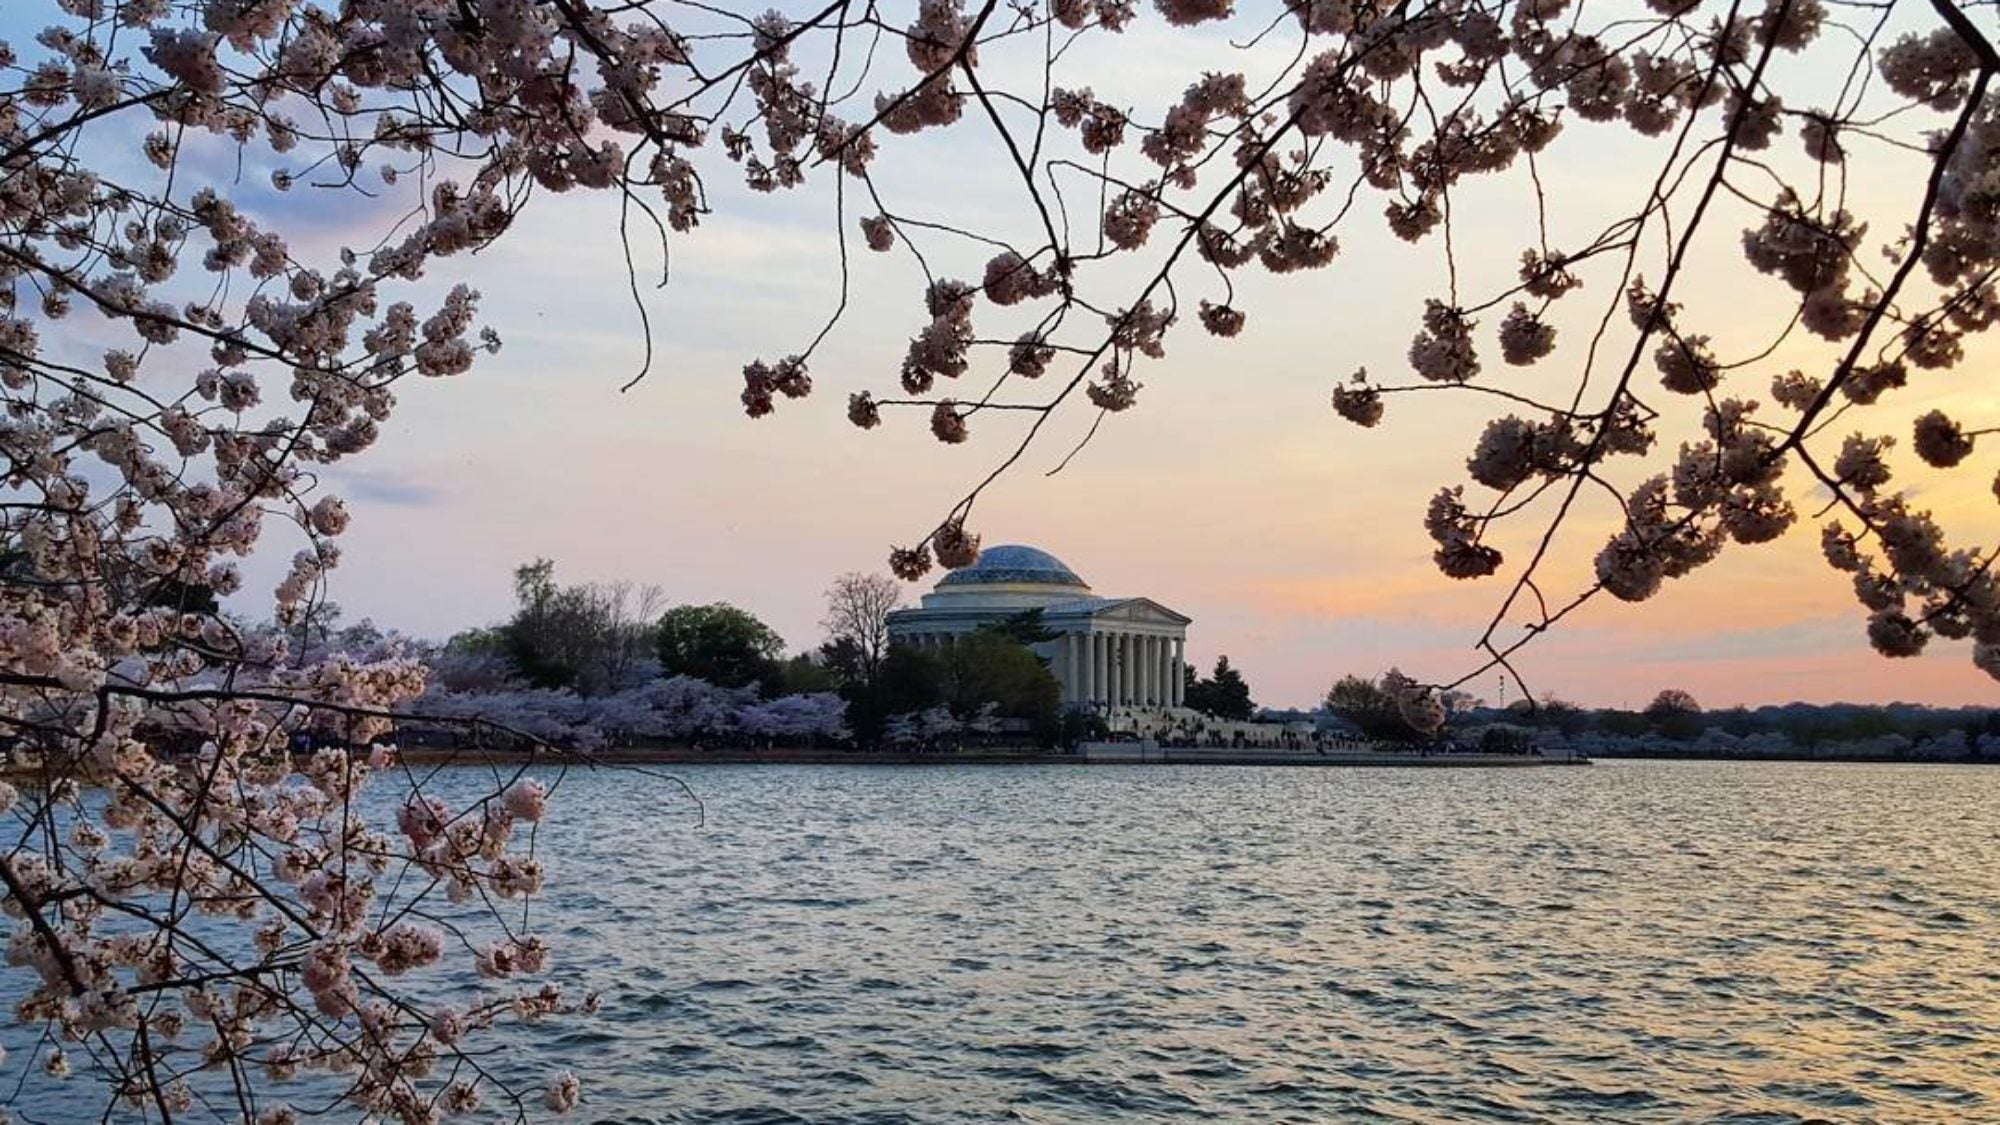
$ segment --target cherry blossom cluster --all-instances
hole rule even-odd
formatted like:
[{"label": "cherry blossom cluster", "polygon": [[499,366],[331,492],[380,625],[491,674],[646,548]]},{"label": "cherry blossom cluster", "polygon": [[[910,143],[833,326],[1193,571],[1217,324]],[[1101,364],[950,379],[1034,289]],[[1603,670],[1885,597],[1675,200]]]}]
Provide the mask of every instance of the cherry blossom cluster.
[{"label": "cherry blossom cluster", "polygon": [[[856,427],[916,412],[941,443],[970,445],[997,409],[1029,412],[1010,465],[1066,402],[1097,418],[1133,409],[1189,320],[1223,340],[1253,335],[1238,278],[1340,276],[1343,224],[1373,219],[1444,266],[1400,357],[1335,357],[1408,364],[1412,383],[1357,377],[1333,388],[1334,411],[1364,427],[1395,423],[1422,391],[1490,405],[1466,463],[1472,484],[1436,492],[1424,520],[1446,575],[1501,575],[1508,520],[1547,519],[1545,540],[1595,558],[1588,590],[1637,601],[1719,555],[1811,523],[1868,615],[1867,636],[1889,656],[1964,640],[1978,666],[2000,676],[1995,553],[1919,505],[1918,474],[1985,475],[1986,426],[1946,399],[1894,434],[1867,420],[1942,377],[2000,317],[2000,53],[1971,8],[1928,0],[1889,33],[1824,0],[1657,0],[1613,10],[1568,0],[1287,1],[1279,20],[1218,0],[1067,0],[1011,5],[948,0],[760,12],[637,0],[34,0],[35,37],[0,47],[0,482],[0,719],[38,773],[0,795],[23,840],[4,861],[12,960],[35,984],[16,1015],[47,1028],[42,1077],[84,1069],[162,1112],[203,1103],[202,1075],[337,1076],[364,1113],[425,1122],[496,1096],[523,1105],[460,1044],[493,1021],[567,1006],[531,982],[550,952],[507,918],[545,879],[531,846],[547,792],[515,783],[456,808],[414,792],[393,827],[365,824],[352,801],[399,772],[383,745],[425,680],[400,657],[319,659],[238,627],[218,599],[257,598],[285,628],[311,622],[356,514],[323,487],[324,471],[380,441],[405,377],[470,378],[501,338],[481,322],[472,265],[542,193],[603,191],[660,240],[698,236],[718,171],[763,194],[826,183],[869,247],[922,271],[894,390],[843,388]],[[970,231],[952,199],[900,203],[885,169],[945,129],[992,148],[1022,206],[1005,232]],[[1598,233],[1570,230],[1540,163],[1609,129],[1658,161],[1614,178],[1634,190],[1627,218]],[[1794,310],[1757,349],[1693,312],[1689,259],[1720,246]],[[1089,62],[1145,20],[1215,49],[1218,63],[1135,105]],[[1505,176],[1529,188],[1538,221],[1507,249],[1499,293],[1475,293],[1463,237],[1476,179]],[[741,404],[753,418],[809,393],[820,334],[742,369]],[[975,561],[974,490],[891,563],[905,579]],[[503,1005],[427,1011],[396,983],[453,967],[517,989]],[[478,942],[386,903],[433,895],[503,904]],[[1509,572],[1525,641],[1568,612],[1542,595],[1542,550]],[[1883,151],[1924,173],[1908,192],[1848,192]],[[772,732],[837,721],[823,703],[730,719]],[[1581,547],[1557,532],[1587,503],[1615,513],[1615,529]],[[272,590],[244,590],[242,559],[259,547],[289,561]],[[198,944],[183,921],[195,917],[256,935],[228,946]],[[261,1084],[233,1077],[271,1121],[291,1118]],[[1561,368],[1576,390],[1546,402],[1531,380]],[[577,1105],[573,1077],[544,1088],[545,1108]],[[1498,664],[1520,644],[1490,630],[1480,643]],[[1796,75],[1855,75],[1817,90]]]},{"label": "cherry blossom cluster", "polygon": [[[1994,280],[2000,260],[2000,110],[1986,95],[2000,60],[1987,32],[1945,0],[1928,5],[1926,26],[1879,37],[1818,0],[1762,0],[1748,5],[1656,0],[1630,19],[1563,0],[1445,0],[1388,7],[1317,1],[1288,4],[1289,20],[1245,29],[1244,39],[1296,35],[1294,62],[1275,70],[1210,68],[1151,111],[1107,94],[1105,75],[1065,74],[1066,55],[1088,36],[1117,36],[1148,16],[1128,3],[1053,2],[1043,11],[925,0],[900,30],[912,75],[873,96],[874,120],[892,134],[975,125],[999,139],[1040,242],[1007,241],[959,229],[951,212],[906,214],[883,205],[876,178],[889,145],[848,160],[859,127],[802,124],[767,142],[770,153],[789,152],[792,134],[839,137],[820,165],[867,182],[874,208],[858,220],[870,249],[909,252],[926,273],[925,315],[901,365],[900,398],[850,391],[849,421],[873,430],[894,407],[920,408],[939,442],[970,443],[976,416],[996,408],[1050,414],[1075,397],[1101,415],[1138,405],[1144,364],[1165,359],[1185,288],[1216,283],[1193,318],[1216,337],[1241,338],[1248,322],[1229,277],[1249,267],[1281,276],[1327,269],[1340,258],[1339,224],[1374,209],[1399,240],[1444,251],[1451,289],[1423,303],[1404,359],[1422,387],[1460,388],[1522,405],[1492,414],[1466,464],[1473,481],[1498,495],[1490,504],[1447,488],[1426,516],[1443,572],[1466,579],[1504,572],[1499,523],[1537,512],[1559,525],[1583,503],[1610,503],[1623,525],[1596,549],[1596,590],[1639,600],[1735,544],[1769,543],[1803,521],[1785,470],[1802,466],[1855,517],[1869,500],[1836,465],[1826,425],[1834,415],[1891,401],[1920,374],[1960,364],[1967,339],[2000,318]],[[1745,268],[1780,285],[1795,309],[1791,324],[1827,347],[1815,370],[1759,371],[1775,346],[1746,357],[1684,310],[1688,256],[1718,197],[1754,217],[1732,236]],[[1560,216],[1533,162],[1609,128],[1654,141],[1658,170],[1634,178],[1633,218],[1563,249],[1550,244]],[[1510,288],[1480,298],[1462,291],[1451,245],[1455,196],[1469,179],[1526,171],[1542,221]],[[1827,182],[1859,174],[1873,147],[1928,156],[1932,174],[1915,213],[1865,217]],[[1969,464],[1980,430],[1941,411],[1920,421],[1912,448],[1933,467]],[[916,546],[893,553],[895,571],[912,579],[951,555],[987,478]],[[1333,388],[1335,412],[1365,427],[1384,423],[1386,398],[1415,389],[1360,376]],[[1035,29],[1058,44],[1033,61],[1046,89],[1016,89],[981,70]],[[1580,373],[1574,402],[1554,406],[1506,387],[1516,371],[1575,364]],[[1623,324],[1561,348],[1567,306],[1595,287]],[[963,272],[976,286],[940,277],[924,235],[942,230],[989,248]],[[1797,55],[1828,73],[1870,73],[1877,86],[1780,92]],[[1156,0],[1156,17],[1172,27],[1235,23],[1235,4]],[[979,299],[1036,319],[988,340],[972,328]],[[800,26],[776,20],[761,30],[773,39],[778,70],[797,57]],[[977,395],[940,389],[974,372],[990,348],[999,382]],[[1949,587],[1954,608],[1978,592],[1941,573],[1911,578],[1923,591]],[[795,97],[758,93],[765,120],[807,113]],[[1141,289],[1099,301],[1098,289],[1132,283],[1124,260],[1143,261]],[[1075,224],[1077,180],[1096,193],[1095,223]],[[2000,546],[1963,548],[1981,575]],[[1516,605],[1542,555],[1514,577]],[[1043,431],[1034,424],[1007,464]],[[1061,372],[1045,394],[1030,381]],[[745,392],[753,414],[768,397]],[[1528,636],[1552,622],[1524,620]]]},{"label": "cherry blossom cluster", "polygon": [[[713,130],[704,116],[672,107],[698,73],[685,38],[640,11],[511,0],[453,4],[57,0],[25,15],[41,23],[31,41],[0,44],[0,479],[0,713],[17,772],[0,796],[17,843],[2,857],[12,964],[31,981],[14,1015],[46,1032],[32,1072],[48,1081],[86,1075],[144,1112],[293,1120],[284,1082],[297,1078],[316,1107],[341,1098],[356,1114],[423,1122],[524,1096],[463,1046],[480,1027],[571,1007],[540,984],[549,947],[495,909],[469,915],[453,902],[521,903],[544,883],[529,830],[546,813],[547,790],[524,780],[456,809],[421,796],[393,830],[362,817],[384,785],[412,785],[388,745],[400,714],[426,690],[423,668],[401,656],[312,658],[238,624],[222,599],[258,598],[281,627],[304,627],[322,601],[354,514],[320,484],[324,468],[373,447],[393,413],[403,377],[462,377],[501,342],[479,319],[479,292],[446,272],[506,234],[533,191],[646,189],[670,230],[691,231],[707,205],[690,156]],[[797,161],[832,151],[854,172],[873,150],[865,130],[841,131],[783,57],[789,29],[770,27],[751,82],[769,148],[748,170],[782,182]],[[453,971],[502,984],[448,1018],[399,982]],[[292,560],[271,590],[245,590],[241,560],[260,547]],[[804,394],[804,363],[787,361],[766,376],[771,394]],[[566,1078],[548,1103],[574,1106],[578,1086]]]},{"label": "cherry blossom cluster", "polygon": [[[459,693],[435,684],[408,705],[409,713],[423,717],[409,725],[449,733],[453,723],[477,719],[543,742],[596,749],[621,745],[636,740],[674,741],[793,741],[818,745],[849,739],[845,702],[836,693],[809,693],[760,699],[754,687],[724,688],[690,677],[655,678],[628,690],[586,697],[567,691],[537,688]],[[532,821],[540,818],[518,815],[517,820]]]},{"label": "cherry blossom cluster", "polygon": [[1381,678],[1380,687],[1394,702],[1402,719],[1419,735],[1427,738],[1435,735],[1443,728],[1448,717],[1442,694],[1436,689],[1419,684],[1396,668],[1392,668]]}]

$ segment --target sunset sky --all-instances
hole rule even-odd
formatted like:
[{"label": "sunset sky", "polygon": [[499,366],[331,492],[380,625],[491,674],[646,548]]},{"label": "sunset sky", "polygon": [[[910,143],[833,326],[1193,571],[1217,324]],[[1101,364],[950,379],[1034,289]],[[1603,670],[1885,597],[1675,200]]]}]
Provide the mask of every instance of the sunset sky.
[{"label": "sunset sky", "polygon": [[[1027,416],[974,416],[971,442],[950,448],[930,438],[922,412],[891,412],[880,429],[863,433],[844,420],[849,391],[891,392],[904,342],[921,324],[922,277],[905,255],[868,256],[845,218],[854,269],[850,312],[814,360],[815,394],[753,421],[737,405],[743,363],[800,350],[834,307],[840,286],[830,176],[784,198],[750,197],[717,165],[708,180],[717,213],[672,245],[672,284],[645,293],[656,355],[653,374],[622,395],[645,352],[620,253],[615,199],[540,196],[498,249],[432,272],[437,288],[463,278],[485,293],[482,316],[505,336],[505,350],[455,381],[402,384],[402,406],[374,450],[327,473],[356,515],[331,592],[348,614],[435,638],[505,617],[513,566],[542,555],[557,560],[559,579],[658,582],[673,602],[729,601],[755,611],[799,649],[818,644],[822,590],[837,572],[882,569],[889,547],[913,542],[1009,451]],[[1463,464],[1486,416],[1468,396],[1392,398],[1383,427],[1358,430],[1327,408],[1330,387],[1364,364],[1383,382],[1411,381],[1404,355],[1426,299],[1443,291],[1441,246],[1404,247],[1382,228],[1379,199],[1365,196],[1342,228],[1343,255],[1327,270],[1280,280],[1244,270],[1237,302],[1251,317],[1240,340],[1212,341],[1190,322],[1169,338],[1167,358],[1142,364],[1139,406],[1111,419],[1060,475],[1047,475],[1092,422],[1081,396],[977,506],[970,526],[990,543],[1032,543],[1061,557],[1104,595],[1146,595],[1192,617],[1188,655],[1205,667],[1223,652],[1245,670],[1259,703],[1307,706],[1340,674],[1400,667],[1426,681],[1447,681],[1478,665],[1471,646],[1505,590],[1502,579],[1456,584],[1432,567],[1422,509],[1439,485],[1464,482]],[[1790,701],[1985,703],[2000,695],[1960,643],[1935,642],[1923,658],[1889,662],[1871,653],[1846,579],[1819,561],[1815,524],[1766,548],[1736,548],[1643,606],[1593,603],[1518,661],[1532,689],[1592,704],[1643,706],[1661,687],[1685,687],[1708,707]],[[962,127],[939,137],[890,140],[877,170],[892,206],[1014,236],[1031,210],[985,134]],[[1551,204],[1551,245],[1579,245],[1627,206],[1658,159],[1655,147],[1614,129],[1579,127],[1540,170]],[[1725,203],[1702,245],[1707,262],[1678,296],[1725,356],[1753,353],[1788,315],[1787,291],[1748,270],[1734,244],[1749,212]],[[1517,169],[1454,197],[1462,292],[1480,299],[1505,284],[1534,235],[1530,188]],[[205,169],[254,214],[293,216],[296,245],[327,251],[381,230],[384,213],[305,188],[281,198],[267,188],[268,164],[233,178],[234,153],[215,151]],[[1221,64],[1214,38],[1167,30],[1149,16],[1128,39],[1114,78],[1091,73],[1102,97],[1116,84],[1133,106],[1165,105],[1195,72]],[[1910,418],[1945,403],[1983,426],[1996,416],[1989,343],[1954,373],[1922,375],[1866,420],[1868,429],[1907,435]],[[1490,378],[1523,390],[1573,385],[1583,336],[1616,293],[1615,278],[1586,274],[1586,289],[1565,301],[1564,343],[1531,373],[1501,366],[1491,335],[1505,309],[1486,315],[1479,332]],[[2000,535],[1990,486],[2000,453],[1989,441],[1953,479],[1911,475],[1910,486],[1961,543],[1991,545]],[[1881,242],[1916,203],[1908,166],[1884,158],[1856,177],[1849,196]],[[1575,591],[1611,524],[1609,511],[1587,509],[1558,543],[1551,596]],[[1759,396],[1780,366],[1823,364],[1823,352],[1789,343],[1735,384]],[[932,263],[945,275],[975,278],[988,251],[941,242]],[[261,597],[290,552],[270,550],[251,571]],[[1012,336],[1015,320],[981,308],[981,335]],[[1216,292],[1198,275],[1181,294],[1185,310]],[[103,348],[82,331],[59,344],[85,356]],[[1542,526],[1531,515],[1503,545],[1519,548]],[[1685,420],[1662,427],[1667,451],[1690,432]],[[1497,674],[1469,686],[1497,700]],[[982,391],[992,368],[953,391]],[[1802,511],[1816,508],[1793,471]]]},{"label": "sunset sky", "polygon": [[[843,418],[848,391],[891,389],[903,342],[918,324],[920,282],[874,258],[856,264],[901,283],[856,284],[857,305],[815,365],[816,393],[754,421],[735,402],[744,361],[795,351],[833,304],[832,225],[822,216],[719,214],[676,247],[673,284],[647,297],[659,352],[654,374],[621,396],[643,353],[606,204],[562,199],[477,268],[507,349],[455,384],[413,386],[381,447],[336,480],[358,512],[335,594],[350,612],[436,636],[505,615],[512,566],[539,555],[557,559],[564,578],[657,581],[675,601],[725,600],[754,609],[798,648],[817,643],[821,590],[838,571],[882,569],[888,547],[912,542],[1010,449],[1022,419],[975,416],[970,443],[943,447],[929,436],[922,412],[891,413],[882,429],[863,433]],[[1255,285],[1245,337],[1221,343],[1191,329],[1172,338],[1167,359],[1143,367],[1141,405],[1110,420],[1060,475],[1046,475],[1089,425],[1086,409],[1060,415],[1047,439],[980,501],[971,524],[989,543],[1028,542],[1058,554],[1104,595],[1148,595],[1193,617],[1189,654],[1204,665],[1227,652],[1267,704],[1310,704],[1336,675],[1398,666],[1429,679],[1451,679],[1473,666],[1470,646],[1504,590],[1497,582],[1456,583],[1435,572],[1420,518],[1433,490],[1458,481],[1481,420],[1470,404],[1431,396],[1392,400],[1384,426],[1360,431],[1326,407],[1330,386],[1360,364],[1396,381],[1433,269],[1362,223],[1342,260],[1314,277]],[[1986,702],[1995,690],[1960,645],[1936,644],[1924,658],[1892,662],[1872,654],[1844,576],[1823,565],[1811,532],[1759,549],[1739,548],[1644,605],[1593,604],[1520,661],[1532,688],[1592,703],[1643,705],[1661,686],[1684,686],[1709,706],[1799,700]],[[1993,531],[1990,456],[1978,457],[1947,511]],[[1610,525],[1602,510],[1579,522],[1554,573],[1579,580]],[[1913,387],[1893,410],[1897,428],[1957,387]],[[1495,234],[1493,256],[1511,269],[1515,239]],[[1486,676],[1479,694],[1499,697],[1498,676]],[[1749,294],[1775,301],[1768,284],[1749,282]]]}]

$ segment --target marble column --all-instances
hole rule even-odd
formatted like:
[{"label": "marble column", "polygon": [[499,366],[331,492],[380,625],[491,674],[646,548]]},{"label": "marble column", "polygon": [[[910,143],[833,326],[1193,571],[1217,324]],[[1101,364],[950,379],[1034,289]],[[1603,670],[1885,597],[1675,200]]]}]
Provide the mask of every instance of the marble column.
[{"label": "marble column", "polygon": [[1141,686],[1139,695],[1141,704],[1151,706],[1157,699],[1157,675],[1156,646],[1157,638],[1148,635],[1140,637],[1140,670]]},{"label": "marble column", "polygon": [[1114,634],[1113,651],[1113,659],[1115,663],[1113,706],[1125,706],[1129,702],[1131,663],[1129,657],[1128,634]]},{"label": "marble column", "polygon": [[1173,697],[1175,706],[1185,706],[1184,698],[1186,671],[1184,647],[1184,637],[1178,637],[1174,639],[1173,652]]}]

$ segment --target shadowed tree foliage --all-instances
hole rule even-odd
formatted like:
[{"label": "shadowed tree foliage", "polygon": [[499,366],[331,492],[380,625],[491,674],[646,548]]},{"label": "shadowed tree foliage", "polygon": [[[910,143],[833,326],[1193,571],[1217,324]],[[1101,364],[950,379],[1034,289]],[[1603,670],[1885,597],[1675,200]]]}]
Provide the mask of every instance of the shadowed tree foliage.
[{"label": "shadowed tree foliage", "polygon": [[160,579],[144,603],[148,605],[170,608],[182,613],[213,615],[219,612],[220,606],[213,590],[206,585],[186,582],[171,578]]},{"label": "shadowed tree foliage", "polygon": [[[851,637],[840,637],[822,643],[817,654],[819,664],[826,669],[838,685],[863,684],[871,681],[875,672],[879,672],[881,660],[876,661],[873,673],[864,651]],[[886,648],[881,659],[887,660]]]},{"label": "shadowed tree foliage", "polygon": [[834,691],[841,683],[836,673],[822,661],[807,653],[799,653],[789,659],[774,663],[760,682],[763,693],[767,698]]},{"label": "shadowed tree foliage", "polygon": [[1679,741],[1689,740],[1699,735],[1703,727],[1702,710],[1692,695],[1684,690],[1672,688],[1661,690],[1644,712],[1645,717],[1662,736]]},{"label": "shadowed tree foliage", "polygon": [[1019,612],[995,622],[991,622],[980,626],[978,632],[1002,636],[1022,646],[1030,646],[1056,640],[1056,634],[1045,626],[1042,608],[1036,607]]},{"label": "shadowed tree foliage", "polygon": [[1256,708],[1246,681],[1225,655],[1219,657],[1211,676],[1205,679],[1196,679],[1191,666],[1187,669],[1184,705],[1199,712],[1227,720],[1247,721],[1254,715]]},{"label": "shadowed tree foliage", "polygon": [[535,687],[571,689],[587,696],[618,690],[650,676],[652,670],[643,663],[653,632],[646,620],[657,607],[661,596],[656,586],[636,587],[627,582],[558,586],[553,560],[538,559],[515,569],[516,613],[500,630],[504,655],[518,677]]},{"label": "shadowed tree foliage", "polygon": [[870,747],[880,744],[888,720],[891,716],[923,711],[944,702],[943,669],[931,654],[910,645],[891,645],[883,657],[877,674],[872,680],[857,678],[846,681],[839,694],[848,702],[847,721],[859,746]]},{"label": "shadowed tree foliage", "polygon": [[1540,701],[1517,700],[1506,708],[1510,721],[1537,728],[1557,731],[1565,735],[1573,735],[1586,729],[1591,725],[1592,716],[1572,702],[1563,700],[1552,694],[1545,694]]},{"label": "shadowed tree foliage", "polygon": [[996,704],[999,717],[1030,721],[1039,736],[1051,737],[1060,703],[1060,686],[1041,659],[1002,630],[980,630],[964,636],[938,654],[945,701],[960,718],[974,717],[987,704]]},{"label": "shadowed tree foliage", "polygon": [[1044,743],[1056,737],[1061,687],[1040,658],[1000,628],[966,633],[946,648],[930,652],[907,645],[892,645],[883,659],[879,675],[872,681],[853,681],[840,690],[849,703],[848,722],[861,745],[878,743],[888,717],[922,710],[942,704],[961,720],[975,719],[991,704],[999,718],[1025,720]]},{"label": "shadowed tree foliage", "polygon": [[1353,723],[1368,738],[1386,741],[1415,741],[1420,735],[1404,718],[1396,699],[1373,680],[1355,675],[1346,675],[1337,680],[1328,691],[1324,701],[1327,710]]},{"label": "shadowed tree foliage", "polygon": [[1092,711],[1076,708],[1064,709],[1059,718],[1055,738],[1057,746],[1072,750],[1080,742],[1105,739],[1109,733],[1108,723],[1102,715]]},{"label": "shadowed tree foliage", "polygon": [[505,626],[463,630],[449,638],[430,662],[431,682],[447,690],[462,692],[495,692],[519,686],[519,680],[507,654],[508,639]]}]

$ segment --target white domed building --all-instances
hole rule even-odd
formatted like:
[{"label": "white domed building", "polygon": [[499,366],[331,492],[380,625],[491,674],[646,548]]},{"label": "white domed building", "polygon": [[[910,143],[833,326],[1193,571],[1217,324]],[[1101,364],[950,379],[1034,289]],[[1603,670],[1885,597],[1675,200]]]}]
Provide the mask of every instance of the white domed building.
[{"label": "white domed building", "polygon": [[1049,553],[1029,546],[1003,545],[986,548],[973,566],[948,573],[917,607],[892,611],[887,622],[892,643],[939,649],[985,625],[996,624],[1030,610],[1040,610],[1043,628],[1056,635],[1054,640],[1034,646],[1061,685],[1064,704],[1108,712],[1133,708],[1168,708],[1181,706],[1184,678],[1186,629],[1192,620],[1145,597],[1100,597],[1073,571]]}]

